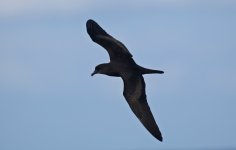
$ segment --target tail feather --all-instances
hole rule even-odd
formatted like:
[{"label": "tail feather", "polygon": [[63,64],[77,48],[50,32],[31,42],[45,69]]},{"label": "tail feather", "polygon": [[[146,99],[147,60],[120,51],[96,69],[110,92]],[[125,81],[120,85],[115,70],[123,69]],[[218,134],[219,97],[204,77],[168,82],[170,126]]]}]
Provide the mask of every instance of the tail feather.
[{"label": "tail feather", "polygon": [[154,74],[152,73],[163,74],[164,72],[165,71],[157,70],[149,69],[141,67],[143,68],[140,70],[142,70],[142,74]]}]

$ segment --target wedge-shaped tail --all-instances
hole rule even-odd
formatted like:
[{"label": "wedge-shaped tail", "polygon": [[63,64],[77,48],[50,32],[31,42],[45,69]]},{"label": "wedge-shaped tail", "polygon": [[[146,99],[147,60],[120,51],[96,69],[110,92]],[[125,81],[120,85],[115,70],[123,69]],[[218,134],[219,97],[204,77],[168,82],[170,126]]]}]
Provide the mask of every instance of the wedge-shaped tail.
[{"label": "wedge-shaped tail", "polygon": [[141,70],[142,74],[155,74],[153,73],[162,74],[165,72],[160,70],[155,70],[141,67]]}]

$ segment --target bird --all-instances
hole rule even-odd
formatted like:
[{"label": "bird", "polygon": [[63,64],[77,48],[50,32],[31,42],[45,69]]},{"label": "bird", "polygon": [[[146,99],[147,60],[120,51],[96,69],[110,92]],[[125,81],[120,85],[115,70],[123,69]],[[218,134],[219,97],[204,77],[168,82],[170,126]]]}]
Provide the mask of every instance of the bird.
[{"label": "bird", "polygon": [[121,77],[124,84],[123,95],[132,111],[139,120],[148,131],[157,139],[162,142],[163,138],[159,128],[155,120],[148,104],[145,89],[145,82],[143,76],[145,74],[154,74],[152,73],[163,74],[165,71],[158,70],[148,69],[138,65],[134,60],[132,55],[123,43],[116,39],[110,35],[97,23],[94,20],[90,19],[86,22],[87,33],[93,41],[103,47],[107,51],[109,55],[110,61],[109,63],[103,63],[96,66],[94,72],[90,75],[92,76],[96,74],[101,74],[114,77]]}]

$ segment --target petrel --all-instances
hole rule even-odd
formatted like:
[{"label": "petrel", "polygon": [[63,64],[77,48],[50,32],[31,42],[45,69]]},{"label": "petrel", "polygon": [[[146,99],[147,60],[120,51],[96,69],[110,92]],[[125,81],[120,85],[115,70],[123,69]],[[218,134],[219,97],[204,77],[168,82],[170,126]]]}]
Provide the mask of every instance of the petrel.
[{"label": "petrel", "polygon": [[162,74],[165,72],[158,70],[148,69],[137,65],[132,57],[132,55],[125,46],[125,45],[110,35],[103,29],[94,21],[90,19],[86,22],[87,32],[93,41],[101,46],[106,49],[108,53],[110,58],[110,62],[97,65],[94,71],[91,75],[92,76],[96,74],[103,74],[116,77],[121,77],[124,83],[124,87],[123,94],[130,107],[133,112],[143,125],[154,137],[160,141],[163,141],[162,135],[156,123],[148,104],[145,91],[145,84],[144,79],[142,75],[145,74],[150,74],[155,73]]}]

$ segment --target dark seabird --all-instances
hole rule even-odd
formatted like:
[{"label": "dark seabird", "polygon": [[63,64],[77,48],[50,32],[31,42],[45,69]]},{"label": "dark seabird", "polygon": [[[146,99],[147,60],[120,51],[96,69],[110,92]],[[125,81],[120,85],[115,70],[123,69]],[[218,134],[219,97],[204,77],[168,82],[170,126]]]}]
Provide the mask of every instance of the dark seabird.
[{"label": "dark seabird", "polygon": [[104,74],[110,76],[121,77],[124,83],[124,89],[123,94],[129,105],[131,109],[136,116],[144,126],[154,137],[160,141],[164,140],[163,139],[161,133],[156,123],[151,111],[147,102],[145,91],[145,84],[144,79],[142,75],[145,74],[150,74],[155,73],[162,74],[165,72],[158,70],[154,70],[145,68],[140,66],[136,64],[132,57],[132,55],[125,46],[124,44],[114,38],[101,28],[96,22],[92,20],[88,20],[86,24],[87,31],[92,40],[107,50],[110,58],[110,62],[97,65],[94,72],[90,75],[100,74]]}]

